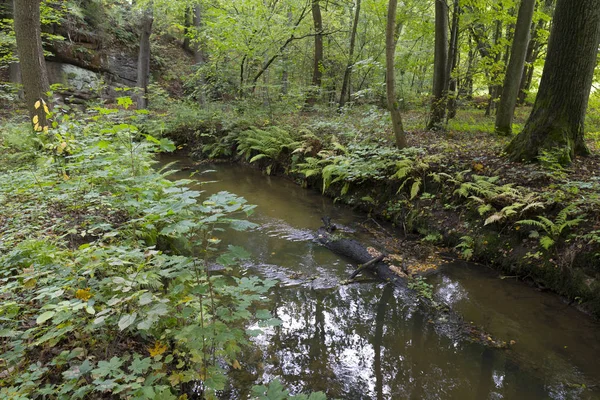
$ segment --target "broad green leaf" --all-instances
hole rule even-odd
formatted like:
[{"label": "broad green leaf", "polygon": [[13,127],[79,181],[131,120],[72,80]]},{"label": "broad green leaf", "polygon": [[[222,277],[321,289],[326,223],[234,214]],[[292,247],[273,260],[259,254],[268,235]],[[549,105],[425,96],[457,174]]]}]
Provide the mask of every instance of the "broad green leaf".
[{"label": "broad green leaf", "polygon": [[129,327],[129,326],[135,322],[137,315],[137,313],[134,313],[130,314],[126,314],[122,316],[121,317],[118,323],[119,329],[122,331]]},{"label": "broad green leaf", "polygon": [[36,321],[37,325],[42,324],[52,318],[56,313],[57,312],[50,310],[52,311],[47,311],[43,313],[37,317]]}]

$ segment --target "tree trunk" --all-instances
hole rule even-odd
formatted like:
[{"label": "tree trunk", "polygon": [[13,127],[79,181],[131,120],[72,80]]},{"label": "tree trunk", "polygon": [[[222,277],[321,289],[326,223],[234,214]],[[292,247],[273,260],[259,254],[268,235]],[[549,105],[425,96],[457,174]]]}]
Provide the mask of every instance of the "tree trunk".
[{"label": "tree trunk", "polygon": [[402,119],[399,108],[399,104],[396,98],[395,89],[395,59],[396,41],[395,37],[396,27],[396,20],[397,0],[389,0],[386,30],[386,82],[387,102],[388,108],[391,114],[392,124],[397,148],[403,148],[407,147],[407,142],[405,133],[403,127]]},{"label": "tree trunk", "polygon": [[190,44],[191,42],[191,35],[190,30],[192,23],[192,10],[190,7],[186,7],[184,17],[184,39],[182,45],[183,49],[190,54],[194,54]]},{"label": "tree trunk", "polygon": [[339,106],[341,109],[349,98],[349,94],[350,81],[352,69],[354,62],[354,54],[357,30],[360,16],[361,0],[356,0],[354,17],[353,24],[350,37],[350,44],[348,61],[347,66],[344,72],[344,75],[339,104]]},{"label": "tree trunk", "polygon": [[316,103],[318,92],[318,88],[320,88],[322,81],[323,55],[323,25],[320,4],[320,0],[312,0],[312,14],[315,33],[313,68],[312,85],[314,86],[311,90],[307,99],[307,104],[312,106]]},{"label": "tree trunk", "polygon": [[512,132],[512,125],[513,115],[516,104],[520,83],[524,67],[533,16],[536,0],[522,0],[518,13],[517,23],[515,29],[510,58],[505,76],[502,94],[497,111],[495,129],[496,133],[503,135],[510,135]]},{"label": "tree trunk", "polygon": [[[202,68],[206,62],[206,58],[202,44],[199,38],[200,37],[195,37],[193,49],[194,53],[194,59],[198,75],[198,83],[199,87],[197,90],[197,100],[200,105],[204,105],[206,103],[205,80]],[[201,5],[198,4],[194,6],[193,15],[193,22],[197,36],[198,36],[202,26],[202,10]]]},{"label": "tree trunk", "polygon": [[[282,78],[282,82],[281,95],[287,95],[289,90],[289,70],[288,72],[289,64],[289,58],[286,50],[282,51],[283,65]],[[292,11],[289,11],[287,16],[288,18],[288,24],[293,27],[293,16]]]},{"label": "tree trunk", "polygon": [[150,73],[150,37],[152,32],[153,18],[153,14],[152,5],[149,5],[148,8],[143,11],[140,27],[140,42],[138,60],[137,83],[138,90],[137,105],[137,109],[146,109],[148,105],[147,95]]},{"label": "tree trunk", "polygon": [[[485,115],[490,117],[495,108],[496,100],[499,95],[499,85],[497,82],[500,72],[498,68],[494,68],[489,77],[490,81],[488,89],[489,91],[489,99],[488,104]],[[498,20],[496,22],[496,27],[494,37],[494,47],[497,47],[499,43],[502,38],[502,21]],[[493,59],[494,65],[498,64],[502,57],[501,51],[497,51]]]},{"label": "tree trunk", "polygon": [[600,39],[600,0],[558,0],[549,42],[547,56],[537,97],[531,113],[522,132],[511,142],[507,149],[510,159],[517,161],[528,161],[537,159],[541,151],[546,150],[552,151],[557,150],[561,152],[560,162],[570,163],[576,155],[588,155],[589,151],[584,142],[584,119],[592,83]]},{"label": "tree trunk", "polygon": [[451,31],[451,36],[449,49],[448,66],[447,72],[448,88],[447,92],[448,98],[447,106],[448,110],[447,118],[451,119],[456,116],[457,100],[458,93],[457,92],[457,82],[458,78],[455,76],[455,72],[458,62],[458,45],[460,10],[459,0],[454,0],[453,9],[453,13]]},{"label": "tree trunk", "polygon": [[40,12],[40,0],[15,0],[14,5],[14,27],[25,99],[30,117],[34,123],[36,130],[42,130],[47,124],[44,108],[38,101],[48,101],[49,83],[43,51],[41,37]]},{"label": "tree trunk", "polygon": [[445,116],[446,102],[447,79],[448,51],[448,7],[445,0],[435,0],[435,46],[434,65],[433,88],[430,117],[427,126],[428,130],[441,128]]}]

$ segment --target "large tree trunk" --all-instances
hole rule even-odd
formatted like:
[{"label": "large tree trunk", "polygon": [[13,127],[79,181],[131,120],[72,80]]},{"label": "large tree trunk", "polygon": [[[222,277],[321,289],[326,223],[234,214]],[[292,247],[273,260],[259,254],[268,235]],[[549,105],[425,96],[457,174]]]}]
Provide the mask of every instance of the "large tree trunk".
[{"label": "large tree trunk", "polygon": [[34,126],[37,130],[41,130],[47,125],[45,109],[38,101],[48,101],[49,83],[43,51],[41,37],[40,12],[40,0],[16,0],[14,4],[14,26],[24,92],[27,107]]},{"label": "large tree trunk", "polygon": [[152,32],[153,18],[153,12],[151,4],[143,13],[140,28],[140,42],[138,60],[137,83],[138,90],[137,103],[137,109],[146,109],[148,105],[147,95],[150,73],[150,37]]},{"label": "large tree trunk", "polygon": [[497,111],[495,129],[498,134],[503,135],[510,135],[512,132],[512,125],[513,115],[519,90],[520,82],[523,72],[533,16],[536,0],[522,0],[518,15],[511,52],[510,58],[505,76],[502,94]]},{"label": "large tree trunk", "polygon": [[407,147],[407,141],[403,126],[399,104],[396,98],[395,89],[395,58],[396,40],[395,36],[396,28],[396,20],[397,0],[389,0],[386,30],[386,81],[387,103],[391,116],[396,145],[399,149]]},{"label": "large tree trunk", "polygon": [[523,160],[528,161],[536,159],[542,150],[552,150],[557,149],[562,152],[561,162],[568,163],[577,155],[586,155],[590,153],[584,142],[584,120],[592,82],[600,38],[600,0],[559,0],[556,7],[552,31],[550,36],[546,61],[537,97],[531,113],[522,132],[508,145],[507,152],[512,160],[519,161]]},{"label": "large tree trunk", "polygon": [[444,119],[446,106],[446,95],[448,75],[447,67],[448,63],[448,7],[445,0],[435,0],[435,46],[434,65],[433,88],[430,117],[427,125],[427,129],[440,129]]},{"label": "large tree trunk", "polygon": [[360,16],[361,0],[356,0],[354,18],[350,38],[350,44],[348,61],[347,66],[344,72],[343,82],[341,92],[339,103],[340,108],[344,106],[346,102],[349,98],[350,90],[350,81],[352,69],[354,62],[354,54],[357,30]]}]

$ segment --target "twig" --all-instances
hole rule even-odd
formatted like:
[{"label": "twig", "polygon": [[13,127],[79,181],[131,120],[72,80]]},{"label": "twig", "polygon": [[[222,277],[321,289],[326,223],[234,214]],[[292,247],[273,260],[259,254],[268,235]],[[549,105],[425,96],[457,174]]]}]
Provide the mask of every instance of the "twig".
[{"label": "twig", "polygon": [[378,262],[382,261],[385,257],[383,254],[363,264],[358,266],[358,267],[352,274],[349,279],[350,280],[354,279],[361,271],[365,269]]}]

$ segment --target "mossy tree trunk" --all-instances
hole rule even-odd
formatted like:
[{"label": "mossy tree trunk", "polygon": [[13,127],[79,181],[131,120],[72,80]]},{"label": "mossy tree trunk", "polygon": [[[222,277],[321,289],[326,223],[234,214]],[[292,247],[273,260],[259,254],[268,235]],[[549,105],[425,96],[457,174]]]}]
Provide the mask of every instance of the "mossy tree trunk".
[{"label": "mossy tree trunk", "polygon": [[536,0],[522,0],[519,10],[510,57],[505,76],[502,93],[498,107],[495,126],[496,133],[503,135],[510,135],[512,132],[512,126],[513,116],[520,85],[520,78],[522,77],[529,40],[531,27]]},{"label": "mossy tree trunk", "polygon": [[541,151],[558,149],[562,154],[560,159],[564,163],[570,163],[576,155],[588,155],[589,151],[584,142],[584,120],[592,82],[600,38],[600,0],[558,0],[548,47],[548,52],[539,90],[531,113],[522,132],[508,145],[507,152],[512,161],[531,161],[537,159]]},{"label": "mossy tree trunk", "polygon": [[23,86],[26,104],[34,126],[38,130],[47,125],[45,109],[38,101],[43,100],[48,102],[49,83],[43,51],[41,37],[40,12],[40,0],[15,0],[14,5],[14,27]]},{"label": "mossy tree trunk", "polygon": [[386,83],[387,103],[391,116],[396,145],[399,149],[407,147],[407,142],[405,133],[403,127],[402,117],[401,117],[399,104],[396,98],[395,87],[395,52],[397,43],[395,35],[396,31],[396,22],[397,0],[389,0],[386,30]]},{"label": "mossy tree trunk", "polygon": [[427,125],[427,129],[440,129],[444,119],[446,107],[446,97],[448,86],[447,84],[448,78],[448,6],[445,0],[435,0],[435,42],[434,67],[433,88],[430,117]]}]

